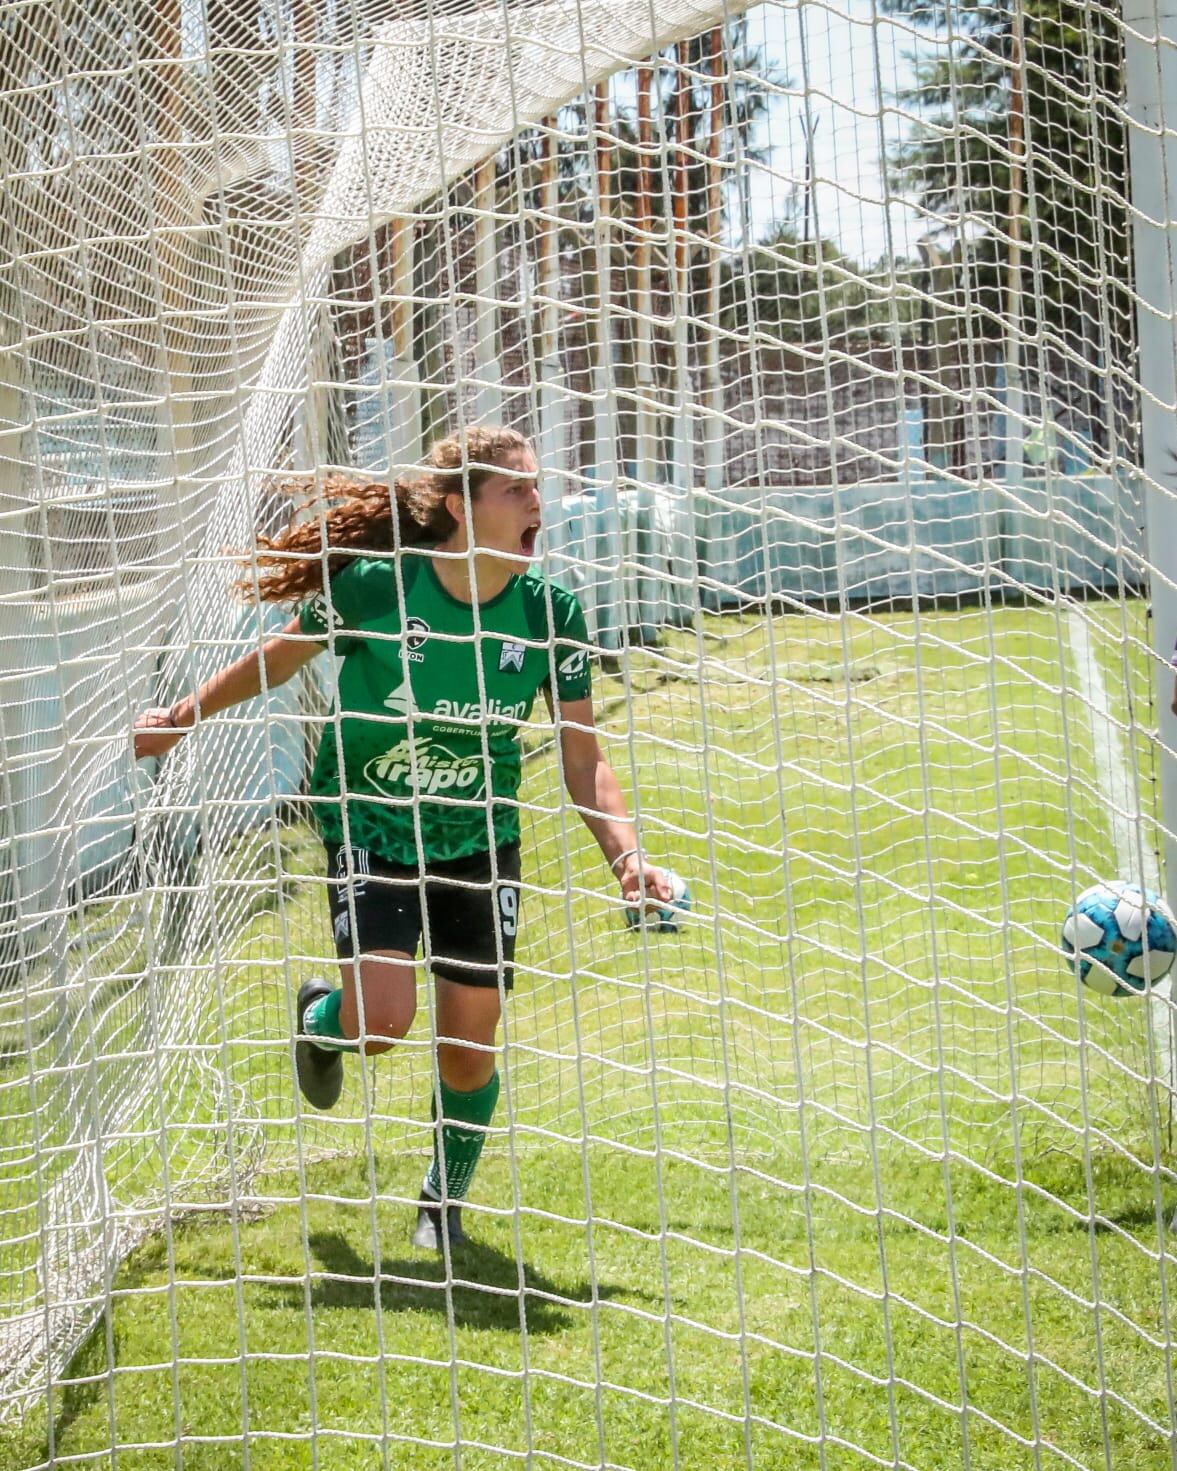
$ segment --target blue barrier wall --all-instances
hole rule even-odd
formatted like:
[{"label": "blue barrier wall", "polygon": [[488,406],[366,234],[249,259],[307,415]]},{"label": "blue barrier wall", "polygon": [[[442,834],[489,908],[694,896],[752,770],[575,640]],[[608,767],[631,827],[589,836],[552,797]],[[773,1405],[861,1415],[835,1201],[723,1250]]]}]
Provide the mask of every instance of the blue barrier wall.
[{"label": "blue barrier wall", "polygon": [[1016,485],[1002,482],[962,483],[940,478],[767,490],[743,487],[688,496],[673,487],[624,490],[618,497],[619,538],[592,492],[563,497],[561,522],[545,532],[551,570],[583,599],[594,635],[604,647],[619,647],[623,628],[650,636],[659,625],[687,622],[697,607],[720,611],[772,599],[819,605],[1055,595],[1079,596],[1138,591],[1144,584],[1140,493],[1137,478],[1084,474],[1031,477]]},{"label": "blue barrier wall", "polygon": [[997,482],[966,484],[934,479],[762,492],[754,487],[696,499],[700,559],[712,607],[775,596],[804,602],[945,599],[1035,591],[1080,596],[1120,589],[1135,590],[1143,583],[1140,495],[1136,480],[1090,475],[1029,478],[1015,486]]}]

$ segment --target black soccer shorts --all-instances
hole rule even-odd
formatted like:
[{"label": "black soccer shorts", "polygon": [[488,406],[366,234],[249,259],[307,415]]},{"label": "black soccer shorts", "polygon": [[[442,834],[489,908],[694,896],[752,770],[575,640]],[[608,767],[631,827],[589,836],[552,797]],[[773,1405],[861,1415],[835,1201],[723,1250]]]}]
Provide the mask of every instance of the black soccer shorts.
[{"label": "black soccer shorts", "polygon": [[330,907],[336,950],[341,962],[380,950],[396,950],[416,957],[424,937],[427,963],[434,974],[467,985],[497,988],[501,969],[503,987],[509,991],[513,984],[513,962],[520,915],[520,850],[517,844],[447,862],[426,862],[423,884],[420,867],[391,864],[368,849],[351,848],[351,877],[344,845],[327,844]]}]

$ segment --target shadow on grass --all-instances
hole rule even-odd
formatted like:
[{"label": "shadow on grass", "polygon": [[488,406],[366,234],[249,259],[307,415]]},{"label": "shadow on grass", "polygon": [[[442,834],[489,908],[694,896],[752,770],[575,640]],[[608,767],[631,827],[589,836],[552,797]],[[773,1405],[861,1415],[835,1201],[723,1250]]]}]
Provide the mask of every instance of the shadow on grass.
[{"label": "shadow on grass", "polygon": [[[60,1388],[56,1413],[53,1420],[53,1438],[45,1437],[44,1456],[46,1464],[55,1465],[60,1443],[76,1420],[86,1414],[110,1389],[106,1377],[111,1368],[105,1318],[100,1316],[92,1325],[73,1355],[63,1377],[67,1382]],[[117,1322],[112,1327],[114,1362],[118,1359],[119,1338]]]},{"label": "shadow on grass", "polygon": [[[1092,1227],[1096,1234],[1109,1233],[1115,1226],[1131,1234],[1156,1233],[1157,1217],[1155,1202],[1150,1194],[1147,1198],[1112,1210],[1101,1210]],[[1166,1225],[1172,1214],[1172,1206],[1168,1204],[1162,1212],[1162,1226]],[[1088,1228],[1088,1220],[1074,1222],[1074,1228],[1085,1232]]]},{"label": "shadow on grass", "polygon": [[[593,1301],[592,1282],[582,1281],[573,1285],[558,1284],[524,1263],[521,1271],[515,1257],[479,1242],[471,1242],[451,1251],[452,1284],[447,1284],[444,1260],[440,1257],[382,1258],[380,1262],[380,1303],[383,1312],[430,1311],[446,1317],[452,1296],[454,1321],[462,1327],[519,1332],[524,1318],[529,1334],[563,1332],[573,1323],[569,1306]],[[374,1308],[375,1299],[374,1268],[340,1233],[312,1233],[308,1242],[320,1271],[326,1274],[311,1283],[310,1300],[313,1308]],[[305,1299],[302,1287],[271,1288],[270,1301],[302,1309]],[[598,1281],[595,1296],[601,1301],[624,1295],[651,1300],[645,1292]]]}]

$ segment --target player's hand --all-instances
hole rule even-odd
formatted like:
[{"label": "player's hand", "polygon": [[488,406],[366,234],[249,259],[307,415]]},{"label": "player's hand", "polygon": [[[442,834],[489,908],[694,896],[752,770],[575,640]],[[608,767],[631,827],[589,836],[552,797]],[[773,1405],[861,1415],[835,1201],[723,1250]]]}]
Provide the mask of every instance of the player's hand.
[{"label": "player's hand", "polygon": [[182,738],[187,731],[176,726],[170,709],[154,707],[141,713],[135,720],[132,732],[134,759],[165,756]]},{"label": "player's hand", "polygon": [[652,905],[665,905],[672,899],[673,891],[669,878],[665,871],[654,865],[640,860],[636,853],[627,858],[618,875],[622,895],[627,904],[635,905],[643,901]]}]

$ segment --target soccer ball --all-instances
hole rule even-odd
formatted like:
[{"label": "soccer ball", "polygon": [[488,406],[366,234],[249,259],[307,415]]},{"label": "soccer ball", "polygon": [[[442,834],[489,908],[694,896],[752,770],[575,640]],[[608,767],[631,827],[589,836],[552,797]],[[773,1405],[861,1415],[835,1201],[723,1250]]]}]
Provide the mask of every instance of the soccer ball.
[{"label": "soccer ball", "polygon": [[1083,982],[1104,996],[1141,995],[1170,972],[1177,951],[1177,922],[1169,905],[1158,895],[1129,882],[1099,883],[1079,895],[1062,928],[1062,947]]},{"label": "soccer ball", "polygon": [[672,894],[669,904],[652,906],[648,903],[626,906],[624,913],[628,928],[635,929],[645,927],[656,933],[677,933],[685,916],[691,910],[691,897],[685,881],[677,875],[667,869],[666,876],[670,882]]}]

